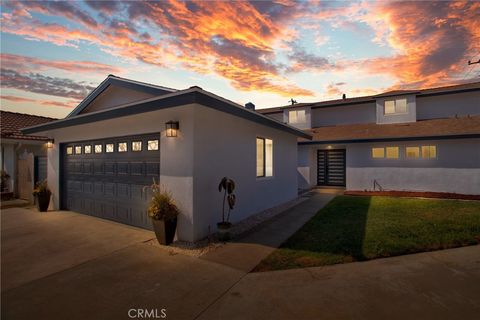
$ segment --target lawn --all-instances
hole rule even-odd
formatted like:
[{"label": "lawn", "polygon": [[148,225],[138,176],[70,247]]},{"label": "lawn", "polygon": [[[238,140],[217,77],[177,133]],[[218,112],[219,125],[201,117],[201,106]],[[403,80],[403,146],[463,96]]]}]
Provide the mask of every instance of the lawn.
[{"label": "lawn", "polygon": [[371,196],[338,196],[322,209],[298,231],[256,267],[253,271],[264,271],[318,266],[372,259],[476,244],[480,244],[480,201],[472,201],[402,198]]}]

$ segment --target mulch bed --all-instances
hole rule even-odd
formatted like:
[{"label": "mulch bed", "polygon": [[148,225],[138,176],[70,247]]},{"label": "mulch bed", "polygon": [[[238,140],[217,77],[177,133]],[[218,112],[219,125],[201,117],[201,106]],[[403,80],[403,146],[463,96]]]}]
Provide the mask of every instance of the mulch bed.
[{"label": "mulch bed", "polygon": [[424,192],[402,191],[345,191],[344,194],[354,196],[382,196],[405,197],[416,197],[431,198],[450,199],[473,200],[480,200],[480,195],[470,195],[453,193],[435,192]]}]

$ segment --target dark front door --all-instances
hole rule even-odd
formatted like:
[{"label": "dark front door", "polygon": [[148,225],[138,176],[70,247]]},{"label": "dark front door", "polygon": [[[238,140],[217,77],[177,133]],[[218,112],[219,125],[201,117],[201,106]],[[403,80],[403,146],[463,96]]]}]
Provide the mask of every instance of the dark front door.
[{"label": "dark front door", "polygon": [[154,178],[158,184],[160,173],[160,133],[153,134],[113,138],[97,140],[66,143],[61,148],[63,162],[62,167],[62,208],[147,229],[151,229],[151,223],[146,212],[151,195],[149,187],[153,182]]},{"label": "dark front door", "polygon": [[317,157],[317,184],[320,186],[346,186],[346,153],[345,149],[337,149],[335,150],[318,150]]}]

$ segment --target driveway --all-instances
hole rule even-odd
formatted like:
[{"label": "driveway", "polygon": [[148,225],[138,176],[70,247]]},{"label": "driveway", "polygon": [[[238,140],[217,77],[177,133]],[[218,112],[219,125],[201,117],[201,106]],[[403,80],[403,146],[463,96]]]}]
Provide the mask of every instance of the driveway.
[{"label": "driveway", "polygon": [[132,308],[166,310],[167,317],[175,319],[193,319],[243,276],[243,272],[217,264],[179,254],[173,255],[157,246],[156,241],[148,241],[155,237],[152,232],[88,216],[66,211],[41,213],[29,209],[15,208],[1,211],[2,244],[2,319],[128,319],[128,311]]}]

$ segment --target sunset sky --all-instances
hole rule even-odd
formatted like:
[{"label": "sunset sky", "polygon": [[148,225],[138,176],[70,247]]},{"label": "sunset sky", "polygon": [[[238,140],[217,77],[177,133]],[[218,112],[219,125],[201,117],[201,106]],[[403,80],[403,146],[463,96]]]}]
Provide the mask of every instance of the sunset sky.
[{"label": "sunset sky", "polygon": [[480,64],[468,66],[467,61],[480,59],[480,2],[296,2],[285,0],[266,2],[181,2],[172,0],[159,2],[126,1],[122,2],[93,1],[75,2],[1,2],[1,108],[7,110],[63,118],[92,90],[110,74],[183,90],[195,85],[241,104],[251,101],[259,108],[287,105],[290,98],[303,102],[340,98],[343,92],[349,97],[367,95],[398,88],[423,88],[480,80]]}]

